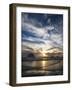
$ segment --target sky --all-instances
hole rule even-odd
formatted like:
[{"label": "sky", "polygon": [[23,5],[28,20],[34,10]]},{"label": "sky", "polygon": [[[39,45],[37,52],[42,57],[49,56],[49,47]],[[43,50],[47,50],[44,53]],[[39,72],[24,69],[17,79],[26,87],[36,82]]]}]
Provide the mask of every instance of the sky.
[{"label": "sky", "polygon": [[25,46],[29,47],[35,50],[39,49],[48,50],[51,48],[55,48],[56,47],[60,49],[61,51],[63,48],[63,15],[61,14],[50,14],[42,13],[44,14],[40,13],[42,14],[38,13],[26,13],[22,12],[21,15],[21,29],[22,45]]}]

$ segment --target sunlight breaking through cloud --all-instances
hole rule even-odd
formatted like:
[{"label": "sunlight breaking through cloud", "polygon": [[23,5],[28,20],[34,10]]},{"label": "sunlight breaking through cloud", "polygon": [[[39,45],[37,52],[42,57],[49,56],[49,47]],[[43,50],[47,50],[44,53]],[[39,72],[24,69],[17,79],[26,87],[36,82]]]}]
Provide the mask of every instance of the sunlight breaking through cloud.
[{"label": "sunlight breaking through cloud", "polygon": [[63,43],[63,34],[62,36],[63,32],[62,27],[63,26],[62,22],[63,24],[62,19],[63,21],[63,16],[61,15],[54,15],[50,14],[52,15],[46,14],[47,15],[42,14],[38,14],[32,13],[34,14],[28,13],[22,13],[22,42],[24,42],[24,44],[27,43],[25,44],[29,46],[30,43],[32,48],[33,46],[37,48],[43,48],[48,49],[52,47],[61,47],[62,49]]}]

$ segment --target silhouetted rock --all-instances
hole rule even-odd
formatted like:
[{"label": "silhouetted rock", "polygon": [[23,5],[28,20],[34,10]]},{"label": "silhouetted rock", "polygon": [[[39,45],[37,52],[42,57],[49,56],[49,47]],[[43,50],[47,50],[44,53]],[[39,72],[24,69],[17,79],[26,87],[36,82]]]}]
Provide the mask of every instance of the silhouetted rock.
[{"label": "silhouetted rock", "polygon": [[30,55],[29,53],[27,57],[34,58],[35,58],[34,54],[32,53],[30,53]]}]

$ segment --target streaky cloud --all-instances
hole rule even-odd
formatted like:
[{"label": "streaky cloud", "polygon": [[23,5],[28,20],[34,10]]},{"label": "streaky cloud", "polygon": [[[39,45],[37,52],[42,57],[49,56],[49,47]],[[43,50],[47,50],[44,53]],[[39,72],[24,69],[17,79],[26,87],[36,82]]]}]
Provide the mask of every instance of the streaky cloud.
[{"label": "streaky cloud", "polygon": [[44,19],[47,19],[45,23],[47,22],[47,24],[45,25],[43,25],[43,20],[42,22],[37,20],[37,17],[36,19],[31,17],[31,18],[27,15],[29,14],[23,14],[22,19],[22,28],[21,26],[22,30],[22,42],[27,43],[31,43],[29,44],[35,45],[39,47],[40,46],[38,45],[42,45],[40,47],[43,46],[48,46],[46,45],[53,47],[59,47],[63,48],[63,23],[62,19],[57,20],[57,23],[56,20],[54,24],[54,20],[52,24],[51,20],[50,16],[49,18],[47,14],[43,15],[45,14],[41,14],[44,16]]}]

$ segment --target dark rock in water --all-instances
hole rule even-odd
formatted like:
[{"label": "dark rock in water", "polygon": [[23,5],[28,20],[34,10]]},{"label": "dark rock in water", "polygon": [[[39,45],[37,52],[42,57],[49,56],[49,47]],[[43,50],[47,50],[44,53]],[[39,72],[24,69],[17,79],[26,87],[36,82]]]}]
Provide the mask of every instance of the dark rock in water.
[{"label": "dark rock in water", "polygon": [[23,55],[22,57],[22,61],[31,60],[36,60],[36,58],[34,54],[32,53],[28,53],[27,55]]},{"label": "dark rock in water", "polygon": [[32,58],[35,58],[35,55],[31,53],[30,54],[29,53],[27,57],[30,58],[28,57]]}]

